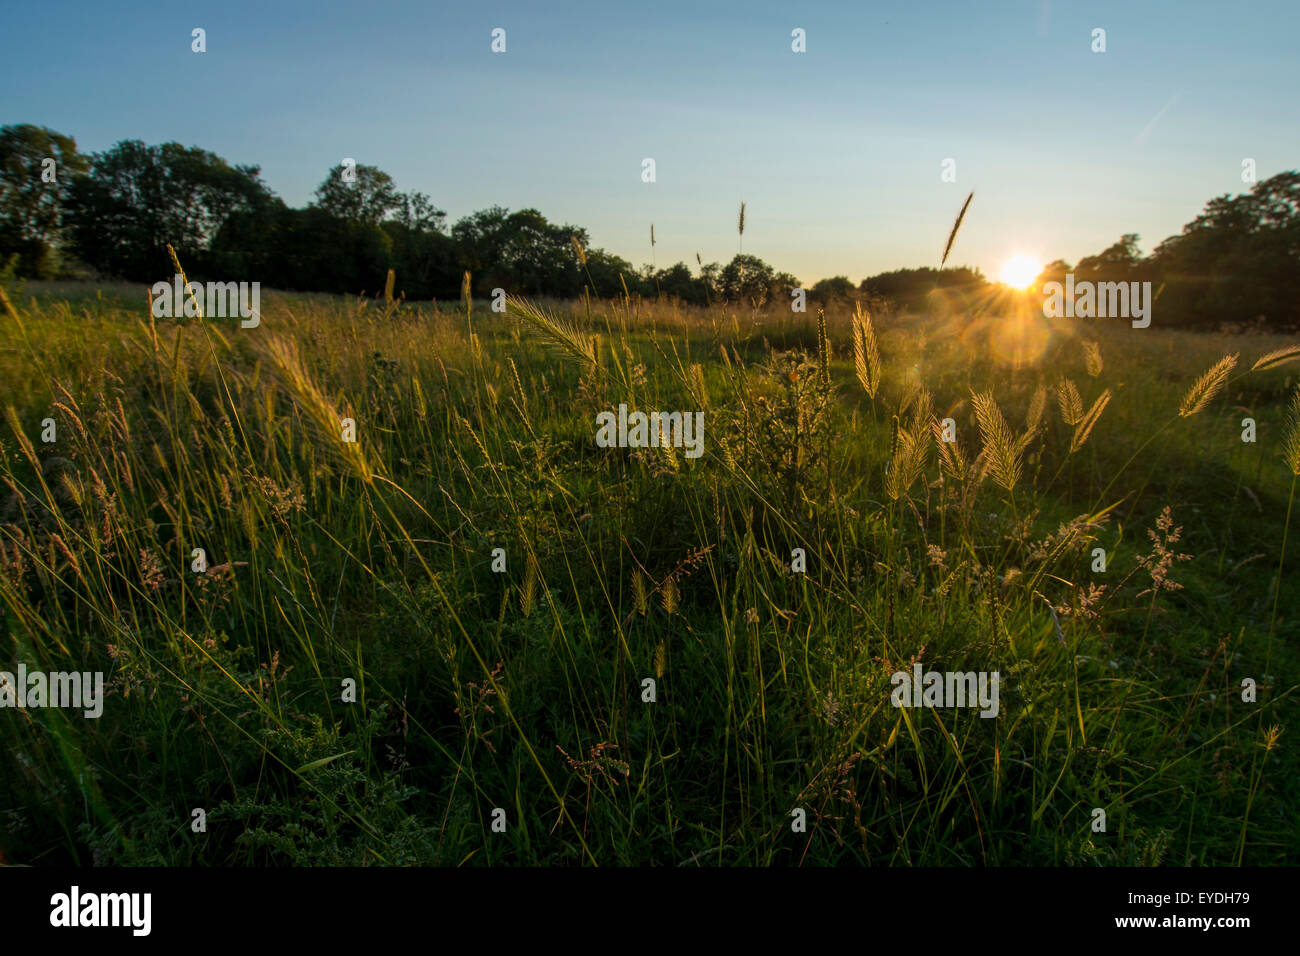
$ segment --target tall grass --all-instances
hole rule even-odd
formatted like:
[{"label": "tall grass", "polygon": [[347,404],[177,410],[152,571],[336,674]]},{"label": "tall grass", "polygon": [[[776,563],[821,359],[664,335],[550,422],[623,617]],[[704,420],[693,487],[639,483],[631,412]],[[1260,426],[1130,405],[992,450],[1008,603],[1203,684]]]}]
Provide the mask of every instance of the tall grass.
[{"label": "tall grass", "polygon": [[[1293,863],[1297,760],[1278,729],[1292,723],[1300,665],[1285,540],[1296,471],[1295,383],[1283,340],[1253,343],[1092,323],[1083,349],[1077,323],[1047,323],[1037,360],[1009,370],[977,322],[830,310],[817,321],[787,313],[594,298],[576,304],[510,302],[507,314],[423,305],[267,294],[257,330],[215,319],[150,321],[142,296],[109,300],[36,286],[27,302],[3,302],[0,594],[5,659],[49,670],[104,670],[112,688],[99,721],[55,709],[0,709],[5,764],[0,850],[10,862],[222,864],[756,864]],[[890,675],[919,661],[928,669],[1000,671],[1001,713],[891,707]],[[595,415],[623,403],[638,410],[705,410],[705,455],[692,461],[675,448],[597,448]],[[1217,357],[1250,346],[1262,359],[1235,379]],[[1168,560],[1167,505],[1191,561]],[[1258,444],[1240,442],[1240,407],[1260,422]],[[1073,380],[1099,382],[1088,411]],[[1258,702],[1241,701],[1241,678],[1259,682]],[[807,810],[807,832],[791,831],[794,808]],[[207,832],[190,829],[194,808],[207,810]],[[194,548],[206,550],[207,571],[190,570]],[[58,426],[54,444],[39,440],[46,417]],[[1093,808],[1107,811],[1107,831],[1093,832]],[[344,441],[341,419],[355,420],[357,442]],[[1044,412],[1054,389],[1061,419]]]}]

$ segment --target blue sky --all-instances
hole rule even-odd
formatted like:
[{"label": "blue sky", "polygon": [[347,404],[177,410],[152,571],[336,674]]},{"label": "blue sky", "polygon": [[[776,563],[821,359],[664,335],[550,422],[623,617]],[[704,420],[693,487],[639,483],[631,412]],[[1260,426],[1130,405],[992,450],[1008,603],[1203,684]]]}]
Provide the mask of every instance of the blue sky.
[{"label": "blue sky", "polygon": [[[790,2],[417,3],[301,2],[127,3],[44,0],[8,6],[0,50],[0,123],[34,122],[73,135],[84,152],[129,138],[203,146],[233,162],[259,164],[267,184],[292,205],[304,205],[328,170],[346,157],[387,170],[401,188],[425,191],[453,219],[485,206],[537,207],[551,220],[585,226],[593,242],[638,264],[650,261],[649,226],[655,223],[657,263],[726,261],[737,252],[736,216],[741,199],[748,203],[744,249],[808,283],[838,273],[854,279],[904,266],[937,265],[949,226],[969,190],[977,192],[950,261],[996,273],[1013,252],[1076,261],[1135,231],[1145,251],[1192,219],[1212,196],[1243,191],[1241,160],[1255,158],[1260,179],[1300,165],[1299,3],[1283,2],[1089,2]],[[507,53],[490,52],[492,28],[507,30]],[[807,53],[791,52],[791,29],[806,30]],[[956,183],[940,182],[941,161],[956,159]],[[190,32],[207,31],[207,53],[192,53]],[[656,183],[640,181],[644,157],[656,159]],[[1106,29],[1106,53],[1091,52],[1093,28]]]}]

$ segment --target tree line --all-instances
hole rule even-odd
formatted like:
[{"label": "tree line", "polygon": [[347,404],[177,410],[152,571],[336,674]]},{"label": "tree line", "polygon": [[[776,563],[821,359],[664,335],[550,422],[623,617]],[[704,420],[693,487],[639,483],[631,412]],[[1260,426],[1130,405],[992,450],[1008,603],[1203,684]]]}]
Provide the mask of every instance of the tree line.
[{"label": "tree line", "polygon": [[[471,213],[452,224],[427,194],[399,191],[391,176],[376,167],[346,161],[330,170],[305,208],[292,208],[269,189],[256,166],[233,165],[210,151],[173,143],[154,145],[131,139],[89,156],[78,152],[74,138],[43,127],[23,124],[0,127],[0,267],[11,274],[44,279],[89,268],[100,275],[151,283],[174,272],[166,246],[172,245],[193,278],[256,281],[280,289],[354,294],[379,288],[391,268],[408,299],[455,299],[468,271],[474,295],[487,296],[497,287],[521,295],[572,298],[583,294],[669,296],[691,304],[787,302],[801,282],[752,255],[736,255],[728,264],[704,263],[638,268],[617,255],[592,246],[586,228],[550,221],[536,209],[510,210],[497,206]],[[1186,327],[1257,324],[1280,329],[1300,328],[1300,173],[1288,171],[1252,185],[1246,194],[1213,198],[1195,220],[1143,257],[1133,233],[1073,266],[1059,259],[1045,267],[1040,282],[1073,271],[1078,281],[1152,281],[1161,314]],[[862,298],[889,301],[904,311],[924,311],[942,291],[974,298],[993,289],[978,269],[899,269],[854,282],[842,275],[823,280],[806,290],[813,303]]]}]

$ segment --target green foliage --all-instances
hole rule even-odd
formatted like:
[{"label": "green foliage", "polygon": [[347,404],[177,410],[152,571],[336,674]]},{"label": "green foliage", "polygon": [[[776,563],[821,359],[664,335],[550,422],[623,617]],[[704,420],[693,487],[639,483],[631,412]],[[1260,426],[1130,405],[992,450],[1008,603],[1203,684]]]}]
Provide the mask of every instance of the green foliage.
[{"label": "green foliage", "polygon": [[74,180],[68,193],[67,210],[72,246],[83,260],[105,274],[151,283],[174,272],[166,247],[170,243],[181,257],[202,271],[202,257],[225,222],[236,213],[262,212],[278,203],[261,180],[257,166],[232,166],[208,151],[171,142],[151,147],[139,141],[123,141],[104,153],[95,154],[88,173]]},{"label": "green foliage", "polygon": [[87,161],[77,150],[74,139],[43,127],[21,124],[0,127],[0,262],[16,257],[13,269],[17,274],[37,278],[51,278],[59,271],[60,261],[58,243],[69,186],[87,167]]},{"label": "green foliage", "polygon": [[844,276],[838,276],[821,280],[814,285],[810,291],[810,298],[823,305],[833,302],[853,300],[856,288],[850,279]]},{"label": "green foliage", "polygon": [[1300,329],[1300,203],[1300,172],[1288,171],[1254,184],[1249,193],[1212,199],[1194,221],[1183,227],[1181,234],[1165,240],[1154,250],[1149,263],[1164,288],[1159,307],[1188,325],[1213,328],[1225,323],[1241,326],[1262,326],[1277,331]]},{"label": "green foliage", "polygon": [[372,226],[377,225],[399,209],[405,212],[409,209],[407,202],[397,190],[391,176],[376,167],[363,164],[346,167],[341,164],[331,169],[325,180],[317,187],[315,206],[334,218]]},{"label": "green foliage", "polygon": [[789,304],[791,291],[799,286],[798,280],[789,274],[776,272],[773,268],[757,257],[750,255],[737,255],[720,272],[718,278],[718,291],[727,302],[736,302],[759,308],[768,303]]},{"label": "green foliage", "polygon": [[[57,709],[0,711],[0,852],[8,862],[313,865],[490,864],[1262,864],[1295,862],[1297,756],[1286,743],[1300,681],[1294,551],[1282,539],[1294,475],[1279,458],[1295,383],[1291,365],[1240,366],[1201,412],[1181,419],[1177,409],[1197,373],[1242,343],[1165,331],[1095,326],[1104,368],[1095,379],[1064,324],[1029,364],[1007,365],[992,323],[872,318],[882,369],[873,399],[857,382],[848,308],[792,318],[785,303],[739,316],[624,298],[556,306],[545,313],[593,358],[563,362],[514,316],[404,304],[265,293],[263,329],[224,336],[193,320],[144,321],[135,291],[31,284],[35,306],[0,316],[13,349],[0,355],[0,407],[11,407],[0,468],[0,645],[6,663],[106,672],[110,691],[98,721]],[[1004,681],[997,719],[963,709],[899,710],[890,705],[891,674],[916,662],[938,670],[998,670]],[[618,406],[705,411],[705,452],[595,447],[594,414]],[[1047,395],[1064,377],[1079,382],[1083,409],[1114,390],[1081,447]],[[971,395],[1021,466],[1009,489],[991,479]],[[1241,443],[1238,404],[1259,420],[1259,443]],[[342,446],[332,423],[354,417],[359,442]],[[934,425],[951,416],[958,443],[940,446]],[[1259,702],[1240,703],[1241,677],[1259,680]],[[37,440],[47,414],[58,422],[55,446]],[[207,548],[208,571],[190,570],[190,548]],[[790,832],[791,808],[807,810],[808,832]],[[1108,831],[1091,832],[1092,808],[1107,810]],[[1091,571],[1093,548],[1108,550],[1108,571]],[[192,832],[192,809],[207,810],[208,832]],[[357,703],[341,701],[344,679],[356,680]],[[642,702],[644,679],[657,680],[657,702]],[[491,832],[493,809],[506,810],[506,832]],[[1260,339],[1260,355],[1291,343]]]}]

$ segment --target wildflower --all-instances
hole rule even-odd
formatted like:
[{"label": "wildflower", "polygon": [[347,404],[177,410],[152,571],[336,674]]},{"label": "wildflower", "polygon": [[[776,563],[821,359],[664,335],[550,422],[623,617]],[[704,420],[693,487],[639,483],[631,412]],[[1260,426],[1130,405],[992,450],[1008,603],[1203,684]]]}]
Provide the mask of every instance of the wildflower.
[{"label": "wildflower", "polygon": [[1174,527],[1170,506],[1165,506],[1156,523],[1157,530],[1147,530],[1152,543],[1152,553],[1138,558],[1138,564],[1147,570],[1152,580],[1152,587],[1139,592],[1138,597],[1157,593],[1162,590],[1172,591],[1181,589],[1182,585],[1169,579],[1168,574],[1173,562],[1193,560],[1194,555],[1176,552],[1170,547],[1181,540],[1182,527]]},{"label": "wildflower", "polygon": [[161,567],[161,562],[157,555],[151,550],[139,549],[142,582],[146,588],[155,593],[160,590],[166,580]]}]

